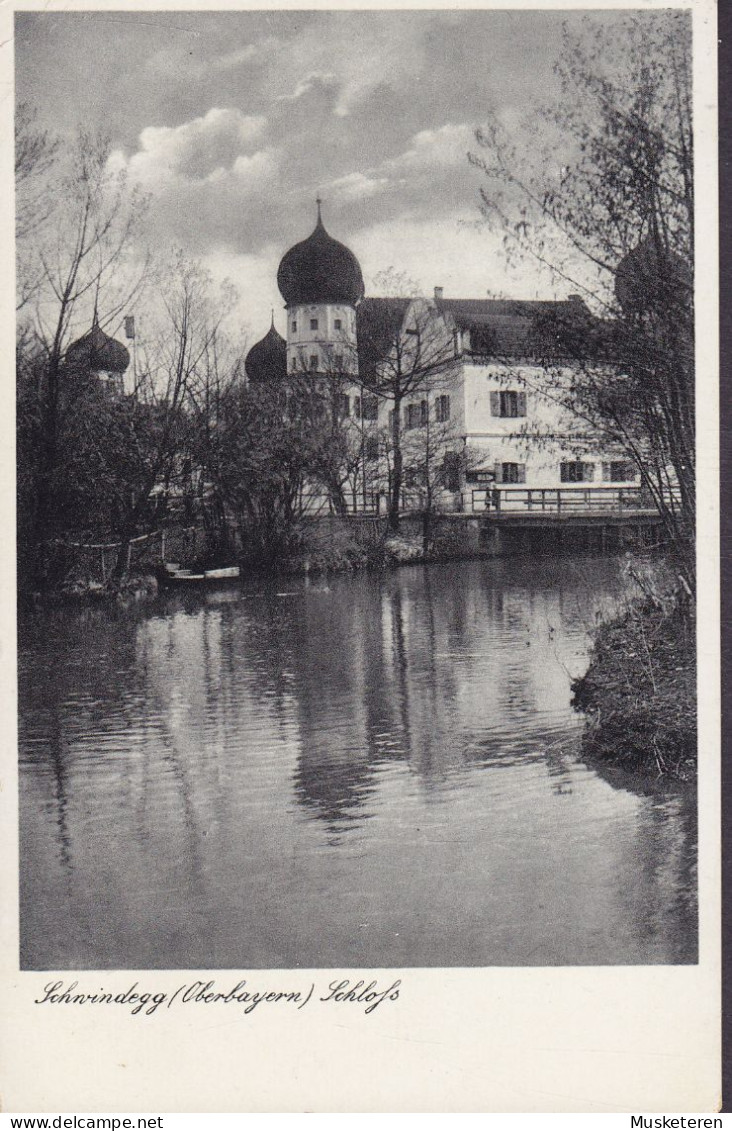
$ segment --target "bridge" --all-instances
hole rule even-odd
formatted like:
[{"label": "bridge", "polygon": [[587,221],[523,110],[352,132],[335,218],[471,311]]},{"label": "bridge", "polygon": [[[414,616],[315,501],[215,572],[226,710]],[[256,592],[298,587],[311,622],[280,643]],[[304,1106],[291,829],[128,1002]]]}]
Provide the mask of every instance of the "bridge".
[{"label": "bridge", "polygon": [[[632,547],[657,546],[662,535],[660,514],[645,491],[636,486],[567,485],[543,488],[490,484],[441,498],[434,509],[434,520],[444,526],[448,524],[462,531],[460,537],[467,547],[492,555],[583,550],[615,552]],[[372,540],[386,533],[387,518],[383,499],[364,510],[362,504],[351,511],[350,518],[358,526],[358,539]],[[425,502],[422,492],[406,490],[403,497],[402,527],[413,534],[418,534],[422,526]]]},{"label": "bridge", "polygon": [[597,517],[603,520],[610,518],[626,520],[633,515],[659,519],[658,511],[645,491],[639,487],[626,487],[571,485],[551,488],[531,488],[502,485],[463,492],[463,510],[473,514],[490,514],[493,519],[504,522],[549,519],[585,519]]}]

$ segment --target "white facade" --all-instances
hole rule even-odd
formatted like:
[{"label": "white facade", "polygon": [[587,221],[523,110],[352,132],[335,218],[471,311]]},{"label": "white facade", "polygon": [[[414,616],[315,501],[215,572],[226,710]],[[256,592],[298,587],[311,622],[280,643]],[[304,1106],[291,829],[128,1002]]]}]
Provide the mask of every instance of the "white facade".
[{"label": "white facade", "polygon": [[357,373],[356,341],[356,313],[353,306],[340,303],[296,304],[287,308],[287,373],[309,371],[328,374],[336,372]]},{"label": "white facade", "polygon": [[[536,363],[476,358],[470,351],[470,334],[459,328],[433,304],[421,299],[407,307],[400,333],[400,346],[405,354],[403,371],[413,368],[418,335],[429,340],[422,356],[427,374],[401,401],[400,433],[404,467],[405,505],[419,507],[424,501],[428,479],[433,501],[449,510],[482,506],[486,487],[499,486],[507,497],[522,491],[588,490],[638,487],[637,471],[621,452],[604,449],[576,417],[557,403],[555,390],[572,376],[571,366],[549,372]],[[393,461],[392,419],[393,399],[383,395],[376,398],[355,379],[341,383],[344,424],[365,449],[353,494],[356,508],[364,499],[386,494]],[[340,336],[328,342],[320,321],[333,333],[343,334],[334,326],[336,308],[303,308],[288,312],[288,354],[299,366],[308,349],[319,349],[326,360],[321,371],[335,373],[341,367],[332,365],[333,353],[352,359],[356,376],[355,320],[341,323],[351,328],[345,350]],[[301,323],[311,317],[319,319],[317,331]],[[440,475],[447,459],[453,466],[452,474]],[[393,359],[387,358],[382,365],[386,374]],[[461,467],[458,483],[453,467]]]}]

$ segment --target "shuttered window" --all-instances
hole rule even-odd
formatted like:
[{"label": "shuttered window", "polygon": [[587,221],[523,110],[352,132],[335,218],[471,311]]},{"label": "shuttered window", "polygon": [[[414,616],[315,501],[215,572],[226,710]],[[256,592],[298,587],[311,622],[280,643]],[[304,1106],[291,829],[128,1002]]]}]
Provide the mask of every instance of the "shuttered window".
[{"label": "shuttered window", "polygon": [[604,462],[602,465],[602,479],[609,482],[635,482],[637,477],[637,469],[632,461],[622,460]]},{"label": "shuttered window", "polygon": [[447,422],[450,418],[450,399],[449,395],[441,395],[436,398],[436,422]]},{"label": "shuttered window", "polygon": [[526,465],[522,463],[512,462],[497,462],[495,465],[495,474],[496,482],[508,484],[521,484],[526,482]]},{"label": "shuttered window", "polygon": [[418,427],[422,421],[421,420],[421,413],[422,411],[421,404],[410,404],[406,406],[405,413],[405,425],[406,429],[412,429]]},{"label": "shuttered window", "polygon": [[504,418],[526,417],[527,413],[526,393],[512,390],[500,391],[491,391],[490,396],[491,415]]},{"label": "shuttered window", "polygon": [[565,461],[560,464],[560,480],[564,483],[574,483],[589,482],[594,480],[594,464],[588,463],[581,461]]}]

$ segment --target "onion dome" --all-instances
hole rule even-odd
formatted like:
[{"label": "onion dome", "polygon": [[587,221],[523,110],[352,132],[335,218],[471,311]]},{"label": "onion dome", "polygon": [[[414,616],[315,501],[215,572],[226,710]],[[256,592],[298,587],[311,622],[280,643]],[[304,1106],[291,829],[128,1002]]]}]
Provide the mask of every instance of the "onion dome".
[{"label": "onion dome", "polygon": [[360,266],[355,256],[349,249],[329,235],[323,226],[318,199],[318,217],[315,229],[307,239],[297,244],[286,253],[279,266],[277,278],[278,286],[287,306],[302,304],[337,303],[356,305],[364,295],[364,284]]},{"label": "onion dome", "polygon": [[245,370],[250,381],[255,382],[284,379],[287,373],[287,347],[285,341],[275,328],[273,316],[271,327],[267,334],[250,349],[245,360]]},{"label": "onion dome", "polygon": [[615,275],[615,291],[617,299],[626,314],[646,312],[661,305],[669,307],[675,304],[688,305],[691,299],[692,275],[690,267],[680,256],[659,247],[651,239],[643,241],[619,262]]},{"label": "onion dome", "polygon": [[124,374],[130,363],[130,353],[123,344],[105,334],[99,325],[98,317],[95,310],[92,329],[68,347],[65,356],[66,365],[90,372],[104,371],[117,374]]}]

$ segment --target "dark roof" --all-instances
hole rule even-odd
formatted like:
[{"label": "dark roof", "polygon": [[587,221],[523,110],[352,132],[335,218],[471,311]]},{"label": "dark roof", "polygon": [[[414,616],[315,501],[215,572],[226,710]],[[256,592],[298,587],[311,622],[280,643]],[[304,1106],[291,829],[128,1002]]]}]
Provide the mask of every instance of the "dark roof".
[{"label": "dark roof", "polygon": [[285,341],[275,328],[273,319],[270,329],[267,334],[250,349],[245,360],[245,370],[250,381],[280,380],[286,376],[287,368],[287,347]]},{"label": "dark roof", "polygon": [[305,303],[335,302],[355,305],[364,295],[364,285],[360,266],[355,256],[348,248],[331,237],[325,229],[318,208],[318,220],[313,233],[305,240],[297,244],[286,253],[279,266],[277,280],[280,291],[288,306]]},{"label": "dark roof", "polygon": [[356,315],[357,343],[360,378],[367,380],[374,376],[378,366],[388,354],[392,345],[399,335],[405,315],[411,301],[407,298],[372,297],[363,299],[357,308]]},{"label": "dark roof", "polygon": [[91,330],[70,345],[66,351],[65,358],[65,365],[90,372],[103,371],[115,373],[124,373],[130,364],[130,353],[123,344],[105,334],[99,325],[96,312]]},{"label": "dark roof", "polygon": [[558,301],[542,301],[483,299],[439,299],[435,301],[439,310],[451,316],[458,328],[470,331],[470,353],[482,356],[543,359],[549,357],[572,356],[580,346],[579,335],[587,330],[594,320],[581,297]]}]

